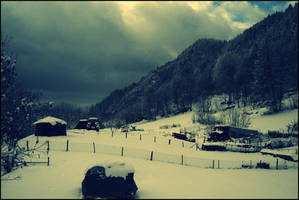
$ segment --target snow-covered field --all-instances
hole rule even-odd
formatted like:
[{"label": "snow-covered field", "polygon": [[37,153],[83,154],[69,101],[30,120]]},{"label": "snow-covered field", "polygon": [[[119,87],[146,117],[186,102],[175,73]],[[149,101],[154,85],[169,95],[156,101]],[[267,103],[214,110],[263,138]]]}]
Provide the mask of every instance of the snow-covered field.
[{"label": "snow-covered field", "polygon": [[[39,137],[39,145],[45,144],[45,140],[49,140],[50,148],[49,156],[44,152],[35,151],[35,157],[31,160],[47,161],[47,157],[50,156],[50,167],[45,164],[31,164],[1,177],[1,198],[82,198],[81,191],[81,183],[87,169],[97,163],[101,163],[106,160],[124,160],[135,167],[135,180],[138,187],[137,198],[260,198],[298,198],[298,163],[286,161],[279,159],[279,170],[275,170],[276,158],[258,153],[217,152],[197,151],[192,143],[172,138],[169,134],[183,128],[195,129],[198,125],[192,123],[192,111],[179,115],[150,122],[143,121],[135,124],[137,129],[143,129],[145,131],[129,132],[126,139],[125,134],[118,131],[112,136],[109,129],[101,130],[98,135],[96,131],[68,130],[67,136],[45,137]],[[267,120],[268,127],[272,127],[272,123],[283,127],[285,123],[289,123],[290,117],[286,120],[277,120],[283,116],[279,115],[275,116],[260,116],[256,123],[253,119],[252,126],[257,126]],[[249,164],[249,160],[254,167],[260,160],[270,163],[271,169],[241,169],[241,164]],[[30,148],[36,143],[36,137],[32,135],[20,141],[20,145],[25,147],[28,139]],[[170,129],[159,129],[160,126],[179,124],[182,126]],[[284,119],[295,114],[293,110],[283,114]],[[153,152],[153,161],[149,161],[151,152]],[[68,152],[66,152],[67,141],[69,141]],[[41,149],[46,149],[48,145],[44,145]],[[214,160],[214,169],[212,168]],[[288,169],[281,169],[287,167]]]},{"label": "snow-covered field", "polygon": [[[8,175],[2,177],[1,186],[1,198],[70,198],[75,199],[82,198],[81,191],[81,183],[84,177],[84,173],[87,168],[95,164],[104,160],[123,160],[133,165],[135,169],[135,174],[134,178],[138,187],[137,198],[204,198],[275,198],[279,199],[284,198],[298,198],[298,169],[280,170],[246,169],[235,170],[233,169],[208,169],[170,164],[161,162],[155,162],[147,160],[101,154],[95,154],[80,152],[50,152],[51,162],[50,166],[42,165],[26,167],[15,171]],[[20,176],[20,180],[3,180]]]}]

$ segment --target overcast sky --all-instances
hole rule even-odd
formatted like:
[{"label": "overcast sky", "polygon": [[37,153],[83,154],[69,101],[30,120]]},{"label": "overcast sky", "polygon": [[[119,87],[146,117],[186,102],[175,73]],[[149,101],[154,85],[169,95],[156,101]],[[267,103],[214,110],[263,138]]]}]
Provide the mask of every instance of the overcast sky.
[{"label": "overcast sky", "polygon": [[229,40],[273,12],[284,10],[291,2],[194,2],[189,1],[179,2],[110,2],[106,1],[78,2],[65,1],[57,2],[1,2],[1,34],[12,37],[11,47],[17,55],[17,72],[25,87],[43,92],[42,100],[58,102],[63,101],[79,105],[95,104],[110,94],[113,90],[122,88],[138,80],[152,70],[168,61],[175,59],[178,54],[197,40],[201,38],[211,38],[225,40]]}]

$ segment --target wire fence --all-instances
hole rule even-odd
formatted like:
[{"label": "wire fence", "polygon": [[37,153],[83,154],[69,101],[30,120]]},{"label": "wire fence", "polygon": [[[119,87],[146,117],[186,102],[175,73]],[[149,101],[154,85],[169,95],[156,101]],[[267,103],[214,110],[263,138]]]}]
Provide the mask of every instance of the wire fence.
[{"label": "wire fence", "polygon": [[[277,169],[281,169],[298,168],[298,163],[284,160],[283,159],[270,157],[264,160],[226,160],[212,159],[203,158],[181,154],[172,154],[168,153],[137,148],[109,145],[105,144],[89,143],[71,142],[68,140],[64,141],[46,141],[47,145],[41,146],[49,151],[81,152],[97,153],[106,154],[120,156],[130,157],[135,158],[169,163],[203,168],[226,169],[259,168]],[[26,142],[26,146],[30,143]]]}]

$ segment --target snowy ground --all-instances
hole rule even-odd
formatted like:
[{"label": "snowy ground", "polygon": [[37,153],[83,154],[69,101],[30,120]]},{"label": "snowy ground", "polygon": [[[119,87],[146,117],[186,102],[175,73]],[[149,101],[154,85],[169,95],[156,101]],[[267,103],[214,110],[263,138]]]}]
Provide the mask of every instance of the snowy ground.
[{"label": "snowy ground", "polygon": [[[101,130],[98,135],[96,131],[69,130],[67,136],[47,137],[39,137],[39,145],[44,144],[45,140],[50,140],[50,167],[45,164],[32,164],[1,177],[1,198],[82,198],[81,191],[81,182],[87,169],[97,163],[107,160],[123,160],[135,166],[135,180],[138,187],[137,198],[241,198],[298,198],[298,163],[286,161],[278,158],[280,171],[275,169],[276,158],[258,153],[216,152],[196,151],[192,143],[172,138],[169,133],[176,132],[181,128],[197,129],[198,125],[192,123],[192,112],[182,114],[150,122],[143,121],[135,124],[137,129],[143,129],[145,131],[129,132],[126,138],[124,133],[118,131],[112,136],[109,129]],[[295,110],[276,116],[262,116],[251,125],[256,126],[263,124],[263,120],[270,120],[266,124],[272,127],[272,123],[281,127],[290,120],[289,116],[294,116]],[[242,163],[247,164],[251,161],[254,167],[261,160],[270,163],[271,170],[261,169],[240,169]],[[37,138],[32,135],[24,139],[19,143],[26,148],[26,141],[28,140],[30,148],[35,144]],[[47,155],[43,152],[35,151],[36,156],[31,160],[47,161]],[[161,125],[181,124],[181,127],[169,129],[159,129]],[[152,150],[154,152],[153,161],[149,161]],[[68,152],[66,152],[67,139],[69,141]],[[213,159],[215,164],[212,170]],[[41,148],[46,149],[46,144]],[[124,157],[121,156],[122,148]],[[287,166],[287,170],[281,169]],[[218,159],[220,164],[218,170]],[[290,151],[295,151],[294,147]],[[40,153],[40,158],[36,157]],[[184,156],[182,165],[182,156]]]},{"label": "snowy ground", "polygon": [[[132,158],[80,152],[51,152],[50,157],[52,158],[50,166],[41,165],[25,167],[2,177],[1,186],[1,198],[73,198],[75,199],[82,198],[81,191],[81,182],[84,177],[84,173],[88,167],[104,160],[123,160],[132,164],[135,168],[135,181],[138,187],[137,198],[145,199],[146,198],[260,198],[298,198],[298,169],[280,170],[246,169],[208,169],[164,163]],[[20,180],[6,180],[4,179],[12,178],[20,176]]]}]

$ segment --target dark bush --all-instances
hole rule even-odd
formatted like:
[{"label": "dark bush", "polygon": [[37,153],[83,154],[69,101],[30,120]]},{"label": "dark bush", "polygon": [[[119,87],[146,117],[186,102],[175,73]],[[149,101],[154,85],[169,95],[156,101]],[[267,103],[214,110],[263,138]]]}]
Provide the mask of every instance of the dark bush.
[{"label": "dark bush", "polygon": [[204,145],[203,143],[202,148],[202,150],[211,151],[226,151],[226,147],[225,146],[213,145]]},{"label": "dark bush", "polygon": [[85,199],[88,198],[98,198],[98,197],[102,198],[115,199],[115,198],[120,199],[134,199],[135,194],[138,189],[133,178],[134,173],[128,173],[126,178],[121,177],[117,177],[111,176],[107,177],[105,171],[106,171],[105,167],[99,166],[94,166],[88,170],[82,183],[82,193]]}]

